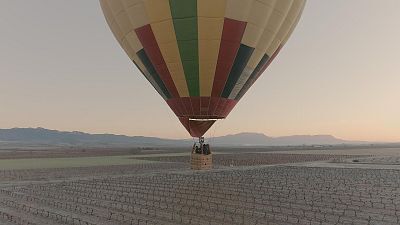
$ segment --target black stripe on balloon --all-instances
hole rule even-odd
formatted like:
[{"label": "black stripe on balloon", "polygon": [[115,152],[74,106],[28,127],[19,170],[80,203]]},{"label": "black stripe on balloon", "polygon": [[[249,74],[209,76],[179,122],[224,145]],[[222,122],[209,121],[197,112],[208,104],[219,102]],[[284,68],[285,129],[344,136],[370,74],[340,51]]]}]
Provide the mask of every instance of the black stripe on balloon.
[{"label": "black stripe on balloon", "polygon": [[237,54],[233,65],[221,96],[225,98],[228,98],[244,70],[249,60],[255,49],[251,47],[241,44]]},{"label": "black stripe on balloon", "polygon": [[141,50],[137,52],[137,54],[139,58],[142,62],[143,64],[146,68],[149,73],[155,81],[160,88],[161,90],[168,99],[172,98],[171,97],[171,95],[163,82],[160,77],[150,60],[144,49],[141,49]]},{"label": "black stripe on balloon", "polygon": [[252,73],[249,78],[244,85],[235,98],[235,100],[240,100],[248,90],[255,82],[257,79],[259,73],[262,72],[263,67],[269,62],[270,57],[266,54],[265,54],[255,69]]}]

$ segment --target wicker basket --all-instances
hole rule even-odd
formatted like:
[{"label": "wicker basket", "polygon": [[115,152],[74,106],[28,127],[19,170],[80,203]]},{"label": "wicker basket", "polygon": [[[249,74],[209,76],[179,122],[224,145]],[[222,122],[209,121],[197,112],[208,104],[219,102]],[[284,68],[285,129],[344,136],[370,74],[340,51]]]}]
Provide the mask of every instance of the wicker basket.
[{"label": "wicker basket", "polygon": [[207,170],[212,169],[212,154],[207,155],[201,154],[192,153],[191,158],[191,168],[194,170]]}]

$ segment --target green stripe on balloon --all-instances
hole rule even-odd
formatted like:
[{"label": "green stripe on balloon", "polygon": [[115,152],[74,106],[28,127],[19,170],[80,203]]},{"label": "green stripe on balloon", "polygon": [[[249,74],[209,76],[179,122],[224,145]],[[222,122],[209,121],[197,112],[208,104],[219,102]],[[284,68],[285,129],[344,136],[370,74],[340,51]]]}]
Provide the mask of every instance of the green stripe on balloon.
[{"label": "green stripe on balloon", "polygon": [[197,0],[170,0],[171,15],[172,15],[177,41],[182,62],[185,74],[186,81],[188,86],[190,96],[200,96],[199,77],[199,61],[198,38],[198,30],[197,7]]}]

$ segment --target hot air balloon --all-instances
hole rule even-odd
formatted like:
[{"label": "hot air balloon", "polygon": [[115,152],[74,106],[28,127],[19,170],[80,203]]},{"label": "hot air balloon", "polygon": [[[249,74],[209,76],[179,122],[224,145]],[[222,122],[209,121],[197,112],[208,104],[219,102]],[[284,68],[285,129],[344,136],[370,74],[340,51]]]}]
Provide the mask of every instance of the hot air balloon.
[{"label": "hot air balloon", "polygon": [[99,0],[107,22],[119,43],[149,82],[164,99],[191,136],[201,138],[217,120],[226,118],[233,108],[271,63],[288,39],[296,26],[302,13],[306,0]]}]

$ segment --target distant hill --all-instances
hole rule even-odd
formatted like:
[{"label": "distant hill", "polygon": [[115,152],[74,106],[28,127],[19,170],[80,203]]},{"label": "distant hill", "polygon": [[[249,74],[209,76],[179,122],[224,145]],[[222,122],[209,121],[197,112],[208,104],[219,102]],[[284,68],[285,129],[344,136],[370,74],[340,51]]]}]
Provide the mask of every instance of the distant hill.
[{"label": "distant hill", "polygon": [[178,141],[173,140],[150,137],[137,136],[133,137],[123,135],[105,134],[90,134],[76,131],[72,132],[67,132],[54,130],[50,130],[42,128],[15,128],[11,129],[0,129],[0,144],[17,145],[33,145],[56,146],[89,146],[93,147],[102,146],[122,146],[120,147],[129,146],[163,146],[176,145]]},{"label": "distant hill", "polygon": [[234,145],[245,146],[272,146],[295,145],[327,145],[350,144],[360,144],[364,142],[358,142],[350,141],[339,139],[331,135],[296,135],[292,136],[272,137],[267,136],[261,133],[239,133],[241,134],[229,135],[220,137],[216,137],[213,141],[214,144],[219,145],[226,145],[228,142]]},{"label": "distant hill", "polygon": [[[70,146],[101,147],[146,147],[150,146],[154,147],[161,146],[188,146],[193,140],[185,139],[177,140],[152,137],[118,135],[110,134],[91,134],[80,132],[66,132],[41,128],[14,128],[12,129],[0,129],[0,146],[57,146],[61,147]],[[272,146],[293,145],[327,145],[350,144],[360,144],[363,142],[355,142],[338,139],[330,135],[302,135],[278,137],[271,137],[258,133],[239,133],[241,134],[229,135],[212,138],[211,141],[214,146]]]}]

